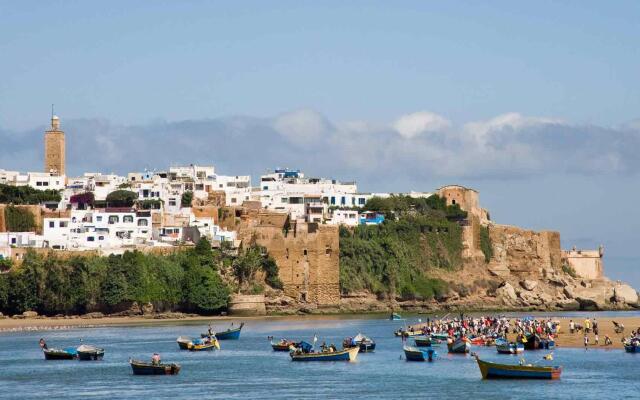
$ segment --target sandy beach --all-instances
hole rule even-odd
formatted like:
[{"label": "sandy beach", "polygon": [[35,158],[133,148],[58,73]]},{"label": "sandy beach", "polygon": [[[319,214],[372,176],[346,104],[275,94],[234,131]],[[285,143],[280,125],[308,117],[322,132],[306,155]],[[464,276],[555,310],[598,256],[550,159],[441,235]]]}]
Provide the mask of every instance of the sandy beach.
[{"label": "sandy beach", "polygon": [[[10,318],[0,319],[0,334],[9,332],[58,330],[74,328],[91,328],[120,325],[125,326],[129,325],[133,326],[163,324],[186,323],[200,323],[205,324],[213,321],[262,319],[267,318],[313,319],[353,317],[352,315],[336,316],[329,316],[312,315],[308,316],[283,316],[241,317],[219,316],[187,316],[180,318],[123,317],[83,318],[48,318],[44,317],[17,319]],[[640,317],[617,317],[615,318],[598,318],[599,332],[599,345],[595,345],[595,338],[592,331],[589,335],[589,348],[622,348],[621,339],[640,327]],[[561,325],[560,332],[556,339],[556,344],[560,347],[584,347],[584,333],[578,333],[570,334],[568,328],[571,318],[561,317],[553,320],[559,320]],[[620,334],[615,333],[613,324],[614,320],[625,325],[624,333]],[[614,344],[608,346],[604,346],[605,335],[609,336]],[[574,322],[584,325],[584,318],[573,318]],[[516,339],[514,335],[508,339]]]}]

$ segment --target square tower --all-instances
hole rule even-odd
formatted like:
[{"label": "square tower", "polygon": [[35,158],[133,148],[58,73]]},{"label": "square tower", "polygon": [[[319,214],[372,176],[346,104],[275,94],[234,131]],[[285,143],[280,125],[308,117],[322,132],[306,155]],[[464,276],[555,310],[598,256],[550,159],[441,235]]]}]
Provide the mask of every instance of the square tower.
[{"label": "square tower", "polygon": [[45,132],[45,173],[52,173],[58,175],[65,175],[65,136],[64,132],[60,130],[60,121],[58,116],[54,115],[51,120],[51,129],[46,131]]}]

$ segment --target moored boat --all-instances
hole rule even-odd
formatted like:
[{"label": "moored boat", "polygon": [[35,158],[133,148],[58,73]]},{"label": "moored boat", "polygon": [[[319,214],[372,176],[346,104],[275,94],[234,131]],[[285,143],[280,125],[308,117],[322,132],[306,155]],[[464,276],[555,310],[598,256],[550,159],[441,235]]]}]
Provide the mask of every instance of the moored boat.
[{"label": "moored boat", "polygon": [[376,344],[374,340],[370,338],[359,333],[359,334],[352,338],[348,338],[344,339],[343,344],[343,348],[348,348],[357,346],[360,348],[360,352],[364,353],[365,352],[372,352],[376,349]]},{"label": "moored boat", "polygon": [[432,339],[441,340],[447,340],[449,337],[450,336],[446,333],[432,333],[429,335]]},{"label": "moored boat", "polygon": [[282,339],[278,342],[275,342],[271,341],[271,345],[273,350],[279,352],[285,352],[290,351],[292,347],[295,348],[298,343],[299,342],[296,342],[284,339]]},{"label": "moored boat", "polygon": [[290,352],[290,354],[292,361],[355,361],[360,349],[359,347],[353,347],[347,349],[336,351],[308,352],[306,353],[298,349]]},{"label": "moored boat", "polygon": [[437,355],[434,349],[430,348],[426,350],[422,350],[416,347],[408,346],[404,346],[403,349],[407,361],[433,361],[433,358]]},{"label": "moored boat", "polygon": [[402,316],[400,314],[396,313],[392,313],[389,318],[390,320],[394,320],[398,321],[399,320],[403,320]]},{"label": "moored boat", "polygon": [[520,337],[518,341],[524,345],[525,350],[533,350],[540,349],[540,336],[534,333],[530,334],[528,334],[524,336],[524,340]]},{"label": "moored boat", "polygon": [[192,344],[192,340],[190,337],[184,336],[179,336],[176,341],[178,344],[180,349],[183,350],[188,350],[189,348]]},{"label": "moored boat", "polygon": [[100,360],[104,357],[104,349],[89,345],[81,345],[76,349],[78,357],[78,359],[83,361]]},{"label": "moored boat", "polygon": [[411,329],[407,330],[400,328],[394,332],[394,335],[398,337],[403,337],[401,336],[410,337],[423,335],[424,332],[420,329],[416,330]]},{"label": "moored boat", "polygon": [[503,354],[518,354],[524,352],[524,346],[522,343],[512,342],[508,342],[507,340],[500,338],[495,341],[496,349],[498,353]]},{"label": "moored boat", "polygon": [[207,351],[216,349],[219,350],[220,346],[218,341],[216,337],[205,337],[207,338],[197,339],[192,341],[188,348],[189,351]]},{"label": "moored boat", "polygon": [[430,336],[416,336],[414,337],[415,345],[418,347],[431,347],[434,343],[434,342]]},{"label": "moored boat", "polygon": [[[231,327],[225,331],[221,332],[216,332],[215,335],[218,340],[238,340],[240,336],[241,331],[245,323],[241,323],[239,327],[235,328]],[[208,333],[204,333],[206,334],[201,334],[201,337],[204,338],[210,336]]]},{"label": "moored boat", "polygon": [[60,349],[56,348],[44,348],[43,351],[46,360],[71,360],[77,358],[78,356],[76,348],[69,347],[69,348]]},{"label": "moored boat", "polygon": [[134,375],[177,375],[181,368],[179,364],[173,363],[161,363],[157,364],[135,360],[129,360]]},{"label": "moored boat", "polygon": [[636,341],[632,341],[634,342],[625,342],[624,345],[625,351],[629,353],[640,353],[640,342]]},{"label": "moored boat", "polygon": [[523,365],[501,364],[481,360],[476,355],[476,359],[482,375],[483,379],[559,379],[561,374],[562,368],[558,366],[540,366],[529,364]]},{"label": "moored boat", "polygon": [[469,341],[466,337],[461,337],[452,341],[451,342],[449,338],[448,349],[449,353],[460,354],[464,354],[470,352],[471,345]]}]

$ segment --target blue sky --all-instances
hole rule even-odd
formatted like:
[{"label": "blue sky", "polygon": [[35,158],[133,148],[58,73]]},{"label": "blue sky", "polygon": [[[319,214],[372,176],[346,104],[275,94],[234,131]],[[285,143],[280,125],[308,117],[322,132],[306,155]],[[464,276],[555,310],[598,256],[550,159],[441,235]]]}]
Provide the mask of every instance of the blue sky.
[{"label": "blue sky", "polygon": [[565,247],[606,245],[606,267],[611,277],[630,280],[640,288],[640,258],[636,254],[640,214],[632,199],[639,198],[640,146],[640,1],[433,2],[267,2],[161,1],[149,2],[0,1],[0,144],[0,168],[30,170],[41,169],[41,133],[48,121],[51,103],[55,103],[68,137],[68,169],[73,173],[91,170],[123,172],[184,162],[213,163],[224,173],[256,175],[274,166],[302,167],[311,174],[358,180],[362,189],[372,191],[430,190],[442,184],[456,182],[478,188],[495,221],[538,229],[560,229]]}]

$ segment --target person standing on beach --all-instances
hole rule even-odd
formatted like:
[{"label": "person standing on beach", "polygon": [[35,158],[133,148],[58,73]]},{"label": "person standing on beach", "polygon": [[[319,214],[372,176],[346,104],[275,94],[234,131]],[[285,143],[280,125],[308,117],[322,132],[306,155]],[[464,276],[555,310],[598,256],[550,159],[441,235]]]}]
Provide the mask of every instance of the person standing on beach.
[{"label": "person standing on beach", "polygon": [[572,319],[571,321],[570,319],[569,326],[570,334],[574,334],[575,328],[575,324]]},{"label": "person standing on beach", "polygon": [[584,339],[584,343],[585,349],[586,351],[589,343],[589,338],[587,334],[585,332]]},{"label": "person standing on beach", "polygon": [[590,331],[591,326],[591,322],[589,318],[586,318],[584,322],[584,330],[585,334],[588,334]]}]

